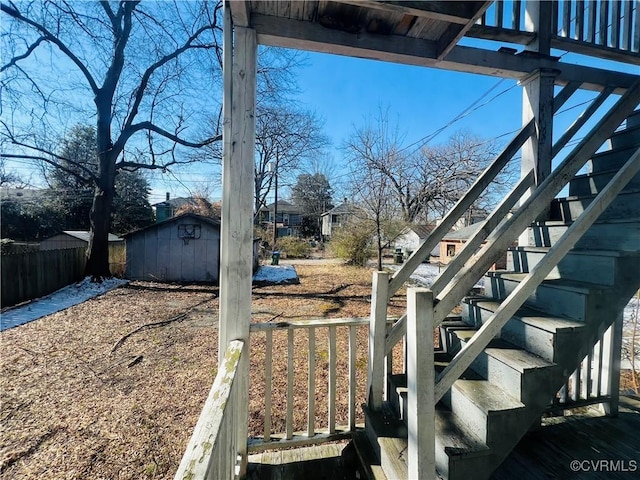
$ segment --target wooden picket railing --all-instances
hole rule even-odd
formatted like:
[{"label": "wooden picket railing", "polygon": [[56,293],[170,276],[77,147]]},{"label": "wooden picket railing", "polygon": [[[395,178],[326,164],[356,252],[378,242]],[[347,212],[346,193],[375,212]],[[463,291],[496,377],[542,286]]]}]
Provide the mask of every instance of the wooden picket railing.
[{"label": "wooden picket railing", "polygon": [[178,469],[173,480],[235,479],[239,474],[239,442],[246,442],[246,434],[238,433],[237,422],[237,410],[238,406],[237,389],[238,381],[237,370],[240,363],[244,342],[237,340],[229,342],[226,353],[201,413]]},{"label": "wooden picket railing", "polygon": [[[574,149],[520,206],[511,217],[491,216],[480,230],[480,236],[471,240],[470,251],[463,254],[453,270],[450,266],[442,275],[443,280],[437,279],[433,290],[421,291],[409,290],[407,302],[407,312],[390,330],[386,329],[386,301],[399,286],[398,281],[407,279],[419,262],[416,258],[410,258],[406,266],[412,271],[398,271],[390,282],[385,272],[374,273],[370,333],[371,359],[369,367],[369,404],[373,409],[381,404],[384,378],[385,356],[404,335],[407,343],[407,368],[409,434],[408,459],[409,474],[432,471],[435,444],[432,409],[521,306],[635,175],[640,171],[640,148],[633,155],[567,230],[546,255],[530,272],[438,376],[434,384],[432,379],[433,363],[432,353],[411,345],[412,339],[430,337],[426,332],[433,332],[497,259],[547,207],[555,197],[636,107],[640,101],[640,81],[637,81],[602,118]],[[427,247],[419,249],[415,254],[422,256],[439,241],[440,232],[435,229],[425,243]],[[565,134],[554,146],[554,152],[558,152],[569,139]],[[588,107],[578,122],[584,123],[596,108]],[[523,179],[507,198],[515,195],[528,182]],[[428,406],[416,400],[416,395],[425,396],[432,405]],[[607,89],[594,102],[600,104],[609,93]],[[577,380],[573,388],[589,390]],[[519,134],[506,150],[519,143]],[[505,208],[506,199],[495,211]],[[447,224],[456,221],[446,217]],[[415,304],[423,305],[419,310]],[[485,238],[485,245],[479,248]]]},{"label": "wooden picket railing", "polygon": [[[251,324],[251,336],[264,335],[265,345],[265,362],[264,367],[265,389],[264,429],[263,436],[249,439],[248,451],[255,452],[270,448],[278,448],[310,444],[350,437],[356,428],[356,411],[358,407],[356,403],[357,374],[356,333],[358,328],[369,325],[369,318],[349,318],[344,319],[292,320],[285,322]],[[296,356],[295,343],[298,334],[306,337],[308,348],[305,352],[308,369],[306,392],[306,430],[294,431],[294,390],[300,392],[301,385],[294,385],[294,360]],[[274,335],[287,336],[287,351],[286,355],[287,369],[286,392],[273,392],[273,353]],[[328,373],[327,398],[327,411],[322,413],[317,411],[316,393],[318,389],[316,383],[317,362],[318,356],[326,356]],[[272,420],[272,400],[275,395],[286,397],[286,409],[284,427],[283,431],[274,431]],[[346,331],[348,365],[345,378],[339,378],[336,366],[338,357],[337,344],[338,334]],[[346,406],[348,410],[348,419],[346,425],[338,425],[336,419],[337,405]],[[316,342],[320,330],[326,330],[328,349],[320,354]],[[338,381],[348,384],[348,395],[344,398],[336,398],[336,385]],[[326,418],[320,421],[324,413]],[[322,428],[316,428],[319,422]]]},{"label": "wooden picket railing", "polygon": [[[617,402],[618,397],[615,393],[619,390],[620,371],[619,366],[622,335],[622,319],[621,317],[597,336],[597,340],[592,348],[581,362],[579,367],[572,373],[553,400],[550,410],[564,409],[597,404],[604,404],[605,408],[612,402]],[[612,411],[618,407],[613,406]]]},{"label": "wooden picket railing", "polygon": [[[625,61],[640,62],[640,7],[636,0],[554,0],[551,12],[551,47],[577,53]],[[467,35],[488,39],[508,41],[525,45],[535,38],[536,33],[528,30],[525,14],[528,2],[537,0],[514,0],[510,2],[496,1],[489,7]]]}]

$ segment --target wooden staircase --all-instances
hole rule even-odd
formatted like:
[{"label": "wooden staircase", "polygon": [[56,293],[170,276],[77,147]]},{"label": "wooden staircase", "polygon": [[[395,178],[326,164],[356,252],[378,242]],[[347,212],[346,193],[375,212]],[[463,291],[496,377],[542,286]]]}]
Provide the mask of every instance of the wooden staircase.
[{"label": "wooden staircase", "polygon": [[[437,475],[444,479],[489,478],[522,437],[553,403],[562,387],[571,383],[570,378],[609,327],[619,318],[624,307],[640,286],[640,174],[637,174],[578,242],[535,290],[436,406],[435,462]],[[551,205],[549,221],[537,222],[529,228],[530,246],[509,249],[508,271],[490,272],[485,276],[485,295],[468,297],[462,301],[462,316],[445,320],[440,326],[442,350],[435,355],[436,372],[443,369],[457,352],[463,348],[557,241],[621,167],[640,147],[640,110],[634,112],[609,140],[609,150],[593,155],[588,164],[589,173],[575,176],[569,183],[569,196],[555,199]],[[372,478],[407,479],[407,420],[406,416],[407,380],[405,375],[390,375],[387,379],[387,397],[381,409],[373,410],[365,406],[366,434],[355,438],[359,452],[370,447],[379,463],[367,469]],[[602,372],[592,372],[590,361],[588,377],[582,382],[600,385]]]}]

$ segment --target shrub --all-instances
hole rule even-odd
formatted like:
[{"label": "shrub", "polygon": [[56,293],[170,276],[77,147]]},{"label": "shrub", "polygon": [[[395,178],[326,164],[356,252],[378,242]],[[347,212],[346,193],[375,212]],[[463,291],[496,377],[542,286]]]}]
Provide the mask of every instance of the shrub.
[{"label": "shrub", "polygon": [[287,258],[308,258],[311,252],[311,248],[307,240],[295,237],[283,237],[278,239],[277,243],[278,249],[285,253],[286,253]]},{"label": "shrub", "polygon": [[373,254],[371,227],[364,222],[351,222],[351,223],[337,230],[332,236],[330,247],[333,252],[336,256],[345,260],[350,264],[364,267]]}]

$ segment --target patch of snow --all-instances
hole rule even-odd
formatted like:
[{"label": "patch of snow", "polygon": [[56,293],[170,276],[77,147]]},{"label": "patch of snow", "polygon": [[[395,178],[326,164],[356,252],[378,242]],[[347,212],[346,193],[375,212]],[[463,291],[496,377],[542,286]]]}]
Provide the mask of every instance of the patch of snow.
[{"label": "patch of snow", "polygon": [[294,265],[288,265],[276,266],[264,265],[259,268],[253,278],[253,283],[261,285],[286,284],[299,283],[299,279],[296,271]]},{"label": "patch of snow", "polygon": [[0,314],[0,332],[38,319],[44,316],[52,314],[83,302],[89,299],[105,293],[111,290],[128,283],[128,280],[113,278],[105,280],[100,283],[91,282],[90,276],[77,283],[63,288],[51,294],[32,301],[27,304],[8,310]]},{"label": "patch of snow", "polygon": [[[420,285],[425,287],[429,287],[433,284],[435,280],[446,267],[441,267],[436,264],[426,263],[421,263],[410,277],[413,280]],[[397,265],[385,265],[386,267],[395,272],[401,268],[401,265]],[[484,276],[477,283],[474,287],[477,288],[482,288],[484,285]]]}]

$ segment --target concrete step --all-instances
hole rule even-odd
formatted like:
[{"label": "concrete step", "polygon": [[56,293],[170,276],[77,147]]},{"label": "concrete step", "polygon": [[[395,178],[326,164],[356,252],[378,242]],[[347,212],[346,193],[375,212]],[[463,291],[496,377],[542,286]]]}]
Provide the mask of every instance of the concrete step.
[{"label": "concrete step", "polygon": [[[607,287],[603,286],[586,284],[562,279],[557,280],[544,280],[526,301],[524,305],[546,313],[552,315],[585,322],[589,313],[595,313],[599,304],[606,300]],[[487,272],[485,280],[485,295],[494,300],[503,300],[511,293],[528,274],[498,271]]]},{"label": "concrete step", "polygon": [[[622,219],[637,218],[640,214],[640,190],[629,190],[619,194],[600,216],[598,221],[617,219]],[[576,196],[554,199],[551,204],[549,216],[551,220],[570,222],[576,220],[580,214],[582,214],[594,199],[596,195],[588,195],[586,196]]]},{"label": "concrete step", "polygon": [[[569,196],[587,196],[596,194],[602,191],[614,176],[618,170],[608,170],[603,172],[580,175],[576,175],[569,183]],[[629,180],[629,182],[623,191],[623,192],[640,189],[640,174],[637,174]]]},{"label": "concrete step", "polygon": [[[577,243],[574,249],[609,250],[616,250],[632,252],[640,252],[640,215],[623,220],[612,220],[597,222],[593,224]],[[552,247],[573,222],[555,221],[546,221],[529,227],[529,245]]]},{"label": "concrete step", "polygon": [[636,150],[636,148],[629,147],[622,149],[604,151],[593,155],[591,159],[587,163],[587,167],[591,173],[598,173],[613,170],[617,171],[624,165]]},{"label": "concrete step", "polygon": [[[457,424],[451,411],[441,408],[437,408],[435,418],[435,436],[436,468],[438,473],[444,478],[451,480],[471,478],[474,472],[485,472],[485,478],[491,470],[491,449],[479,439],[475,433],[462,428]],[[398,422],[403,423],[385,407],[382,412],[375,412],[364,406],[366,423],[374,431],[383,433],[377,435],[375,442],[378,446],[380,465],[388,479],[400,479],[407,478],[407,438],[406,425],[402,435],[395,434],[394,430],[398,430]]]},{"label": "concrete step", "polygon": [[[614,250],[573,250],[569,252],[545,279],[563,279],[603,285],[612,286],[621,281],[625,281],[629,270],[636,274],[640,269],[640,256]],[[507,256],[507,270],[524,273],[530,272],[544,257],[551,247],[516,247],[509,249]]]},{"label": "concrete step", "polygon": [[[523,307],[517,311],[513,318],[505,325],[499,334],[499,338],[507,341],[520,348],[540,357],[550,363],[564,365],[574,357],[573,353],[577,342],[581,342],[584,334],[585,327],[584,323],[552,316],[530,308]],[[474,323],[477,328],[484,324],[499,307],[501,302],[491,300],[485,297],[468,297],[463,300],[463,317],[467,318],[469,323]]]},{"label": "concrete step", "polygon": [[[550,401],[553,393],[552,386],[555,382],[555,365],[502,339],[493,339],[488,346],[474,361],[470,367],[473,371],[502,391],[523,404],[543,405]],[[468,342],[475,332],[468,330],[459,330],[450,332],[459,338],[462,347]],[[541,393],[550,397],[540,398]]]},{"label": "concrete step", "polygon": [[627,126],[627,128],[618,131],[613,134],[610,138],[610,142],[612,149],[632,147],[636,148],[640,147],[640,126]]}]

